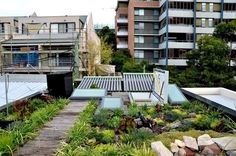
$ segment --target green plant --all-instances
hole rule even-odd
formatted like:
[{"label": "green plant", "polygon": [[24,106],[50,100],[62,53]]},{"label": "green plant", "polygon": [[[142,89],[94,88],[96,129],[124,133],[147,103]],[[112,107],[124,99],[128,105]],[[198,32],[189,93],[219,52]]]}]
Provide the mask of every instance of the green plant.
[{"label": "green plant", "polygon": [[147,110],[148,115],[152,116],[150,117],[155,117],[157,114],[156,108],[154,107],[149,107]]},{"label": "green plant", "polygon": [[203,115],[200,114],[196,115],[196,117],[193,123],[194,123],[194,124],[197,129],[206,130],[204,129],[209,129],[210,127],[210,121],[207,115]]},{"label": "green plant", "polygon": [[137,104],[133,103],[129,105],[128,110],[128,114],[132,117],[138,117],[139,115],[140,110]]},{"label": "green plant", "polygon": [[44,107],[48,104],[47,103],[40,99],[34,99],[30,101],[29,105],[34,111]]},{"label": "green plant", "polygon": [[154,152],[150,147],[145,144],[145,141],[142,146],[135,146],[132,151],[131,156],[156,156],[156,152],[155,154]]},{"label": "green plant", "polygon": [[236,128],[236,122],[232,119],[229,117],[227,116],[223,118],[223,120],[227,128],[231,130],[235,130]]},{"label": "green plant", "polygon": [[122,117],[124,115],[124,111],[122,109],[118,108],[116,109],[114,109],[113,112],[113,116]]},{"label": "green plant", "polygon": [[92,121],[91,122],[93,126],[107,126],[107,124],[108,120],[112,117],[113,113],[113,112],[107,109],[102,109],[92,117]]},{"label": "green plant", "polygon": [[117,116],[112,117],[111,119],[107,120],[107,126],[110,128],[115,129],[119,127],[121,120],[121,118]]},{"label": "green plant", "polygon": [[108,144],[109,143],[113,143],[115,138],[115,132],[112,130],[104,130],[102,133],[102,140],[101,138],[102,143]]},{"label": "green plant", "polygon": [[156,135],[154,134],[150,131],[145,129],[136,129],[128,133],[123,133],[120,137],[122,143],[133,143],[138,145],[144,141],[150,140]]},{"label": "green plant", "polygon": [[165,121],[160,118],[157,118],[153,120],[160,126],[165,126],[166,125]]},{"label": "green plant", "polygon": [[100,144],[96,146],[92,151],[93,155],[110,156],[117,156],[118,154],[118,150],[116,146],[112,144]]},{"label": "green plant", "polygon": [[97,89],[97,87],[98,89],[97,84],[93,83],[92,85],[91,83],[90,89]]}]

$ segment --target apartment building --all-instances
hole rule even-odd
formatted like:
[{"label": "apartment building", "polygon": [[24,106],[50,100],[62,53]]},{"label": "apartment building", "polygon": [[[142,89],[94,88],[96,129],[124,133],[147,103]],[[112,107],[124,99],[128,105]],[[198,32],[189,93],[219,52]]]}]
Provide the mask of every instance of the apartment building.
[{"label": "apartment building", "polygon": [[[13,73],[48,73],[57,72],[72,71],[76,66],[78,69],[80,74],[89,72],[89,62],[87,58],[88,52],[87,42],[92,41],[96,44],[100,44],[100,41],[93,28],[93,21],[91,15],[81,16],[37,16],[35,12],[33,15],[20,17],[19,16],[13,17],[0,17],[0,49],[2,69],[4,72]],[[97,62],[98,64],[101,58],[97,58]]]},{"label": "apartment building", "polygon": [[[163,65],[186,66],[186,53],[191,50],[197,48],[197,41],[203,34],[212,34],[215,26],[222,21],[227,22],[236,19],[236,0],[157,0],[118,0],[116,11],[116,25],[117,47],[119,49],[128,49],[130,54],[137,60],[146,60],[150,63],[153,63],[157,65]],[[232,46],[232,56],[235,57],[236,51],[236,38],[235,36]]]}]

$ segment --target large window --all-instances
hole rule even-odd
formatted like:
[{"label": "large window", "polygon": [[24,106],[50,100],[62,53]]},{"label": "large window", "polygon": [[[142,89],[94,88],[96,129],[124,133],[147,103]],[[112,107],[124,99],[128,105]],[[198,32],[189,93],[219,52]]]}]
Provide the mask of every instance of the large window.
[{"label": "large window", "polygon": [[4,23],[0,23],[0,33],[4,33]]},{"label": "large window", "polygon": [[144,58],[144,51],[142,50],[135,50],[134,55],[135,58]]},{"label": "large window", "polygon": [[202,21],[202,27],[206,27],[206,22],[205,24],[206,19],[203,18]]},{"label": "large window", "polygon": [[214,8],[213,10],[214,7],[213,3],[210,3],[209,6],[209,12],[213,12]]},{"label": "large window", "polygon": [[38,53],[23,53],[15,54],[14,52],[13,57],[13,64],[15,64],[19,65],[23,67],[25,67],[29,64],[33,66],[38,66],[38,62],[39,58],[37,57],[39,57]]},{"label": "large window", "polygon": [[74,32],[75,30],[75,23],[53,23],[55,24],[51,24],[51,32],[54,33],[65,33]]},{"label": "large window", "polygon": [[206,9],[206,3],[202,3],[202,11],[204,11],[205,13]]},{"label": "large window", "polygon": [[224,3],[224,11],[236,11],[236,3]]},{"label": "large window", "polygon": [[175,17],[171,17],[173,18],[169,18],[169,24],[180,24],[189,25],[193,25],[193,18],[187,18]]},{"label": "large window", "polygon": [[142,36],[135,36],[135,43],[144,43],[144,37]]}]

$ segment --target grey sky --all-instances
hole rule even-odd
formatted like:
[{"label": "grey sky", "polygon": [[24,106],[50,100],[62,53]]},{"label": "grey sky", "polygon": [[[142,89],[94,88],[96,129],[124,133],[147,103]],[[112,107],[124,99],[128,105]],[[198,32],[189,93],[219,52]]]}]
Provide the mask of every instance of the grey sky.
[{"label": "grey sky", "polygon": [[117,2],[117,0],[65,0],[67,1],[59,0],[2,0],[0,6],[0,16],[28,16],[34,12],[36,12],[38,16],[55,15],[83,15],[92,12],[95,24],[114,24],[115,9]]}]

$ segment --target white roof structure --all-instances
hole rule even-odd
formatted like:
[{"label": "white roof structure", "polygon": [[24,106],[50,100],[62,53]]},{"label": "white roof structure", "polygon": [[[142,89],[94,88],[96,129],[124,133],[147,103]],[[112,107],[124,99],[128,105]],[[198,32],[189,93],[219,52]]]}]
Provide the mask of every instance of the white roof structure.
[{"label": "white roof structure", "polygon": [[216,107],[224,112],[226,112],[234,116],[236,116],[236,92],[223,88],[219,87],[221,88],[182,88],[182,91],[189,96],[201,101],[208,104],[214,106],[212,107]]},{"label": "white roof structure", "polygon": [[[32,74],[8,74],[9,79],[8,88],[8,105],[10,105],[14,102],[18,100],[19,100],[32,97],[42,93],[47,90],[47,82],[46,75]],[[1,75],[0,78],[0,110],[6,108],[7,106],[6,101],[5,82],[5,75]]]}]

